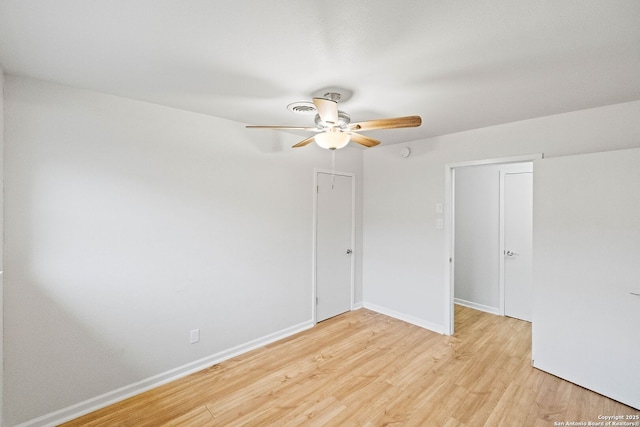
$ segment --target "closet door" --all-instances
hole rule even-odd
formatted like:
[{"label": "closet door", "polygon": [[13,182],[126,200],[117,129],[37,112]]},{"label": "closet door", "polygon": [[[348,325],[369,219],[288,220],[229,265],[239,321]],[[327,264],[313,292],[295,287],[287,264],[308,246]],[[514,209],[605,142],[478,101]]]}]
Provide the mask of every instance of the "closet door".
[{"label": "closet door", "polygon": [[316,230],[316,323],[337,315],[351,310],[353,297],[353,222],[354,218],[353,189],[353,176],[338,174],[330,174],[318,172],[316,194],[317,199]]},{"label": "closet door", "polygon": [[640,148],[535,161],[533,267],[534,277],[533,332],[533,366],[634,407],[640,408]]}]

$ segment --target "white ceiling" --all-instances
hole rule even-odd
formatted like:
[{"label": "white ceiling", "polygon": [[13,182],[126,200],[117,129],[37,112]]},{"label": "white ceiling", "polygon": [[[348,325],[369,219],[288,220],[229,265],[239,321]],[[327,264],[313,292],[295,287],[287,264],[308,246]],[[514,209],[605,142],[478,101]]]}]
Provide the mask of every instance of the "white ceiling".
[{"label": "white ceiling", "polygon": [[[531,118],[640,99],[640,0],[492,0],[478,1],[446,0],[323,0],[183,0],[0,0],[0,63],[6,73],[27,76],[184,109],[251,124],[309,125],[313,118],[288,112],[286,105],[323,94],[326,87],[342,87],[349,99],[339,105],[355,121],[418,114],[424,119],[421,127],[367,133],[389,144]],[[246,130],[250,132],[275,132],[270,130]]]}]

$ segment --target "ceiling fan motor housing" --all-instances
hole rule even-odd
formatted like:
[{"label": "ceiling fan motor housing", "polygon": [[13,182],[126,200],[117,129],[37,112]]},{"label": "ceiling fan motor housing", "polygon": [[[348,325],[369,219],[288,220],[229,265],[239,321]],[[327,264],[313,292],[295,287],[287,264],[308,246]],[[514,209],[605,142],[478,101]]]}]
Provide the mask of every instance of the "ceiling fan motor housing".
[{"label": "ceiling fan motor housing", "polygon": [[323,121],[319,114],[316,114],[315,119],[315,123],[318,128],[323,129],[334,127],[338,127],[342,129],[346,128],[349,123],[350,123],[351,119],[348,113],[342,111],[338,111],[338,123],[334,125],[330,125]]}]

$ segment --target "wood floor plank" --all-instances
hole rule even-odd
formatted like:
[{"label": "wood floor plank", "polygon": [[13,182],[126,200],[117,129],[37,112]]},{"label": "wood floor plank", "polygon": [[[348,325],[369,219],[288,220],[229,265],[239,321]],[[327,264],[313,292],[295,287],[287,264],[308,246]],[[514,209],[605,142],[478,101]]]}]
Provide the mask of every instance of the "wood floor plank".
[{"label": "wood floor plank", "polygon": [[547,427],[563,421],[597,421],[597,416],[604,414],[640,414],[639,411],[535,369],[531,365],[531,323],[455,306],[456,335],[444,336],[365,309],[355,311],[327,320],[304,332],[237,357],[69,422],[63,426],[299,426],[495,426],[510,425]]},{"label": "wood floor plank", "polygon": [[208,410],[206,406],[202,406],[195,409],[175,418],[164,424],[164,425],[168,427],[191,426],[203,426],[201,427],[215,426],[216,423],[212,415]]}]

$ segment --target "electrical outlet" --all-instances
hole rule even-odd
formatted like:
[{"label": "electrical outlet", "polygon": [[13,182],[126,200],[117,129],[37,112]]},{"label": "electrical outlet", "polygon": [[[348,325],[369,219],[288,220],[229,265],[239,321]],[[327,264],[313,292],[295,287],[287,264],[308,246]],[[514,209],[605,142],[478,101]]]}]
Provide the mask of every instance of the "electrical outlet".
[{"label": "electrical outlet", "polygon": [[193,344],[198,343],[200,339],[200,331],[199,329],[195,329],[190,331],[190,343]]}]

